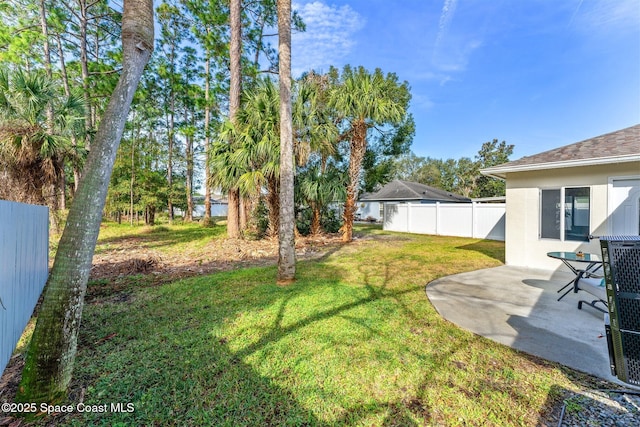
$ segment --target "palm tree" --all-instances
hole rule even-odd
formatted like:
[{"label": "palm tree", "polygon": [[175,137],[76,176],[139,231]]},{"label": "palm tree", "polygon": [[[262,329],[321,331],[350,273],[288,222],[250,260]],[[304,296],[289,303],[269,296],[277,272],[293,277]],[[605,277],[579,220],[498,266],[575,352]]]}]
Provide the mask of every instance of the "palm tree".
[{"label": "palm tree", "polygon": [[294,145],[296,161],[299,168],[309,164],[311,159],[312,166],[308,167],[298,176],[296,188],[302,203],[307,204],[312,210],[311,234],[316,235],[322,232],[321,219],[321,214],[327,203],[335,201],[343,201],[345,197],[346,180],[337,168],[328,166],[328,159],[336,154],[339,134],[338,128],[333,118],[335,115],[328,105],[329,86],[329,76],[317,74],[312,71],[304,76],[296,82],[293,110]]},{"label": "palm tree", "polygon": [[[84,110],[81,98],[72,94],[67,97],[58,92],[50,79],[41,71],[26,72],[19,69],[12,73],[2,68],[0,72],[0,166],[11,183],[5,187],[10,193],[2,196],[19,201],[49,205],[53,212],[57,207],[56,187],[64,173],[64,160],[80,161],[85,151],[71,144],[71,137],[82,133]],[[53,112],[53,121],[48,115],[49,107]]]},{"label": "palm tree", "polygon": [[316,74],[312,71],[297,81],[294,90],[294,99],[292,107],[294,150],[296,164],[301,167],[307,164],[312,153],[318,153],[325,164],[327,158],[336,153],[339,133],[332,117],[332,112],[328,105],[328,76]]},{"label": "palm tree", "polygon": [[[273,80],[266,78],[257,80],[253,87],[243,92],[242,108],[235,115],[235,124],[227,121],[218,133],[218,142],[212,146],[210,172],[212,176],[210,184],[226,191],[237,189],[242,197],[254,198],[263,196],[263,190],[267,190],[265,197],[269,215],[268,235],[275,236],[278,232],[280,221],[280,127],[279,92]],[[325,93],[320,88],[318,76],[308,75],[295,85],[292,114],[294,147],[298,166],[304,166],[312,153],[319,153],[323,170],[326,165],[327,158],[335,152],[338,133],[336,125],[329,119]],[[232,146],[226,141],[233,141]]]},{"label": "palm tree", "polygon": [[392,126],[401,124],[407,118],[407,110],[410,97],[408,83],[399,84],[396,75],[390,73],[385,76],[379,68],[370,73],[362,67],[353,69],[347,65],[343,70],[340,81],[331,89],[330,104],[344,119],[345,132],[342,137],[350,142],[349,179],[344,212],[343,241],[348,242],[352,240],[353,232],[353,221],[356,208],[355,204],[358,194],[362,164],[367,148],[368,133],[370,129],[384,130],[385,126]]},{"label": "palm tree", "polygon": [[[237,193],[239,177],[245,173],[246,169],[245,165],[239,163],[240,160],[234,155],[235,149],[229,142],[237,132],[235,128],[231,122],[225,121],[222,125],[217,140],[210,146],[210,161],[208,167],[210,172],[209,183],[211,187],[218,188],[224,192],[230,192],[233,188]],[[229,237],[235,237],[229,234]]]},{"label": "palm tree", "polygon": [[311,208],[312,214],[310,234],[315,236],[323,232],[321,223],[322,213],[329,203],[344,201],[346,194],[346,178],[344,172],[333,166],[327,167],[317,163],[298,175],[298,183],[297,187],[300,199]]},{"label": "palm tree", "polygon": [[[235,124],[227,120],[222,126],[218,134],[218,139],[211,149],[211,185],[227,192],[235,190],[239,196],[251,198],[262,197],[262,189],[267,189],[266,199],[269,213],[268,234],[273,236],[277,234],[278,220],[278,194],[279,158],[278,135],[279,128],[278,97],[277,89],[271,79],[258,80],[255,87],[244,92],[244,108],[236,113]],[[232,145],[227,141],[233,141]]]},{"label": "palm tree", "polygon": [[231,138],[236,142],[230,161],[242,170],[237,179],[237,186],[242,196],[254,197],[259,196],[263,188],[267,189],[266,200],[269,212],[269,235],[274,236],[278,233],[279,225],[279,195],[280,157],[279,134],[280,130],[279,97],[278,91],[273,81],[269,79],[262,79],[257,81],[256,86],[244,93],[244,106],[237,114],[236,120],[235,135]]}]

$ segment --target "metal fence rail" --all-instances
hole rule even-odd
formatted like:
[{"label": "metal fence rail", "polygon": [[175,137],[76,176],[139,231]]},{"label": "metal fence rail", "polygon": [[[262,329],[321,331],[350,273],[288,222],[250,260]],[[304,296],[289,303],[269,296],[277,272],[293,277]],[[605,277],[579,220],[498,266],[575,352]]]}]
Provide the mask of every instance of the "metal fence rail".
[{"label": "metal fence rail", "polygon": [[4,370],[20,337],[32,314],[34,308],[46,282],[48,274],[48,207],[38,206],[0,200],[0,363],[0,373]]},{"label": "metal fence rail", "polygon": [[505,241],[505,212],[506,208],[504,203],[438,203],[429,204],[406,203],[396,204],[384,203],[384,221],[383,226],[385,230],[413,233],[478,238]]}]

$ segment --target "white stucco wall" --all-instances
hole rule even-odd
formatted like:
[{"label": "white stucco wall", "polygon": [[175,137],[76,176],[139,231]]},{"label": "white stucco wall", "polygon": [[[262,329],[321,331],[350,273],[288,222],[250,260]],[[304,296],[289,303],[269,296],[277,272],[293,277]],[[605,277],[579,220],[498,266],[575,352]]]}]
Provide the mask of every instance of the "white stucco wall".
[{"label": "white stucco wall", "polygon": [[368,218],[372,218],[378,221],[382,220],[380,213],[380,202],[366,202],[358,201],[356,205],[357,207],[356,215],[358,215],[362,220],[366,220]]},{"label": "white stucco wall", "polygon": [[537,171],[508,173],[506,181],[506,264],[511,265],[554,270],[560,267],[565,268],[560,261],[547,257],[545,253],[553,251],[580,251],[601,254],[599,240],[594,240],[590,242],[566,241],[539,238],[540,220],[540,190],[564,187],[591,187],[590,233],[597,236],[610,234],[608,220],[608,198],[609,178],[616,177],[640,176],[640,162],[609,165],[577,167]]}]

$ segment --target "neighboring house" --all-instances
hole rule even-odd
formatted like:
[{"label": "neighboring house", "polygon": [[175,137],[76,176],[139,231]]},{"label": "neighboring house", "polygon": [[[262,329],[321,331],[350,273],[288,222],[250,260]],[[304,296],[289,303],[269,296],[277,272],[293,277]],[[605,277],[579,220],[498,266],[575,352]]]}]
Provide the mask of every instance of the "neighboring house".
[{"label": "neighboring house", "polygon": [[[213,195],[211,199],[211,217],[226,217],[228,209],[228,202],[225,196],[221,195]],[[204,196],[200,195],[193,195],[194,207],[192,214],[194,219],[197,218],[203,218],[205,210],[204,200]],[[175,207],[174,212],[177,215],[183,216],[185,212],[180,209]]]},{"label": "neighboring house", "polygon": [[356,204],[357,208],[356,213],[356,219],[364,221],[381,221],[383,214],[383,204],[379,202],[375,201],[368,201],[364,198],[369,196],[372,193],[363,193],[360,198]]},{"label": "neighboring house", "polygon": [[379,191],[371,193],[365,193],[361,195],[357,203],[358,210],[356,212],[356,217],[364,220],[370,218],[380,221],[383,216],[384,204],[411,203],[429,204],[438,202],[449,203],[471,203],[471,199],[449,192],[423,184],[407,181],[395,180],[382,187]]},{"label": "neighboring house", "polygon": [[[212,195],[211,200],[211,217],[226,217],[228,209],[228,202],[225,196],[219,195],[215,195],[215,199]],[[194,218],[200,218],[204,217],[205,209],[204,200],[204,196],[194,196],[194,209],[193,214]]]},{"label": "neighboring house", "polygon": [[506,263],[510,265],[552,269],[561,265],[559,261],[548,258],[545,253],[553,251],[580,251],[601,254],[598,239],[589,240],[589,235],[640,235],[640,124],[631,127],[482,170],[483,174],[506,180]]}]

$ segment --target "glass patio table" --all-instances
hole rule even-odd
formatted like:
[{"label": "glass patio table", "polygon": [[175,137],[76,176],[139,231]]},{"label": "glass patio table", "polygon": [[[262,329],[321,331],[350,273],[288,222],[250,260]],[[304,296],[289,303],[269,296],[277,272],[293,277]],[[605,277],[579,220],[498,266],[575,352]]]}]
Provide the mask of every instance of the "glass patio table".
[{"label": "glass patio table", "polygon": [[[598,255],[594,254],[578,252],[568,252],[561,251],[557,252],[548,252],[547,256],[560,260],[574,273],[575,277],[556,292],[559,293],[563,291],[568,287],[571,287],[563,293],[557,300],[558,302],[571,291],[577,289],[577,281],[582,277],[589,277],[596,276],[596,271],[602,267],[602,260]],[[582,266],[587,263],[586,267]],[[577,265],[571,264],[573,263],[577,263]]]}]

